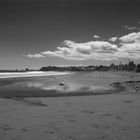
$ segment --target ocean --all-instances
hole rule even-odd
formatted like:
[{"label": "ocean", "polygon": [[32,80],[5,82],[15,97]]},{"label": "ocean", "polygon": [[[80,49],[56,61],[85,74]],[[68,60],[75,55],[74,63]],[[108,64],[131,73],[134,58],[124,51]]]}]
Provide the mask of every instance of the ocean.
[{"label": "ocean", "polygon": [[70,74],[70,72],[57,72],[51,71],[47,72],[37,71],[34,71],[30,72],[12,72],[0,73],[0,78],[7,78],[22,77],[28,77],[43,76],[58,75],[60,75]]}]

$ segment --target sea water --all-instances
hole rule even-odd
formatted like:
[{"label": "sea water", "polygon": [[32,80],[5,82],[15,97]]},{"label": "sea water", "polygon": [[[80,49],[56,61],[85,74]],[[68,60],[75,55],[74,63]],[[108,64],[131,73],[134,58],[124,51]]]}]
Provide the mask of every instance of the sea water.
[{"label": "sea water", "polygon": [[34,71],[30,72],[10,72],[6,73],[8,72],[4,73],[0,73],[0,78],[7,78],[22,77],[29,77],[40,76],[44,76],[57,75],[61,75],[70,74],[70,72],[57,72],[51,71],[47,72],[37,71]]}]

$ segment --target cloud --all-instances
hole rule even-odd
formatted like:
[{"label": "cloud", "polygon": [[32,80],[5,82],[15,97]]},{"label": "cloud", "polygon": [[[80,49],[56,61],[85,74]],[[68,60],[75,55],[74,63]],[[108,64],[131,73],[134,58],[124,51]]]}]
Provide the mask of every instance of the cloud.
[{"label": "cloud", "polygon": [[119,38],[121,46],[118,50],[119,50],[117,54],[117,57],[124,58],[139,59],[140,59],[140,32],[133,32],[135,33],[131,33],[127,35],[125,35]]},{"label": "cloud", "polygon": [[32,58],[41,58],[46,57],[44,55],[40,54],[29,54],[25,57]]},{"label": "cloud", "polygon": [[109,41],[113,42],[117,41],[118,37],[112,37],[108,39],[110,40]]},{"label": "cloud", "polygon": [[115,45],[108,42],[102,41],[91,41],[84,43],[77,43],[69,40],[65,40],[63,43],[62,47],[57,47],[57,50],[52,52],[53,51],[50,51],[42,52],[41,55],[46,56],[52,57],[56,57],[63,58],[69,60],[85,60],[90,59],[103,60],[107,60],[116,59],[116,57],[114,57],[114,53],[117,51],[118,47]]},{"label": "cloud", "polygon": [[120,58],[127,58],[136,59],[134,60],[140,59],[140,46],[139,48],[138,44],[126,44],[122,46],[116,54],[117,57]]},{"label": "cloud", "polygon": [[135,31],[133,30],[137,31],[140,31],[140,28],[138,27],[133,26],[123,25],[123,26],[126,30]]},{"label": "cloud", "polygon": [[97,39],[101,38],[97,35],[94,35],[95,40],[96,39]]},{"label": "cloud", "polygon": [[119,40],[123,43],[130,43],[139,42],[140,40],[140,32],[134,32],[132,33],[131,33],[127,35],[125,35],[119,38]]},{"label": "cloud", "polygon": [[[61,45],[57,47],[55,51],[49,51],[41,52],[37,54],[28,54],[27,57],[32,58],[52,57],[56,57],[61,58],[68,60],[90,60],[88,59],[95,60],[116,60],[120,58],[125,58],[140,59],[140,32],[135,32],[119,37],[113,37],[108,40],[112,41],[112,43],[111,43],[107,41],[91,41],[87,42],[79,43],[69,40],[64,40],[62,44],[61,42]],[[117,42],[114,41],[118,40],[117,41]]]}]

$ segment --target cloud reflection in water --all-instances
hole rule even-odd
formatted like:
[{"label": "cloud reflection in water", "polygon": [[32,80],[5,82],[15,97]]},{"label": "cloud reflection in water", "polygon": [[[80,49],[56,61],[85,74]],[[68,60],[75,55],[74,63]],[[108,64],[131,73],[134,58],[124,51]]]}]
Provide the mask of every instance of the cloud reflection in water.
[{"label": "cloud reflection in water", "polygon": [[54,90],[57,92],[65,93],[74,92],[90,92],[94,91],[107,90],[111,90],[112,88],[113,87],[106,86],[102,85],[104,86],[92,86],[84,85],[73,83],[65,83],[63,84],[62,82],[62,86],[60,83],[58,84],[49,85],[45,83],[41,82],[29,82],[25,84],[27,85],[25,86],[30,87],[39,88],[47,91]]}]

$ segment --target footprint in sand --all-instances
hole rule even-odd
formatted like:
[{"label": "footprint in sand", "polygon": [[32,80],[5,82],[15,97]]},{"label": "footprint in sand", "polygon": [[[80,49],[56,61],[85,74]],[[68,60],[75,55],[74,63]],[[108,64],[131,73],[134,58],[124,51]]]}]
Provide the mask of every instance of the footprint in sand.
[{"label": "footprint in sand", "polygon": [[106,129],[111,129],[111,126],[110,125],[98,124],[91,124],[92,127],[98,129],[103,129],[108,130]]},{"label": "footprint in sand", "polygon": [[122,102],[127,103],[134,103],[130,100],[125,100]]},{"label": "footprint in sand", "polygon": [[92,110],[83,110],[85,111],[81,111],[88,114],[92,114],[96,112]]},{"label": "footprint in sand", "polygon": [[77,121],[73,119],[70,120],[68,120],[68,121],[73,123]]},{"label": "footprint in sand", "polygon": [[24,132],[30,131],[28,129],[24,128],[20,129]]},{"label": "footprint in sand", "polygon": [[114,115],[111,113],[104,113],[106,114],[102,114],[102,116],[107,116],[105,117],[112,116]]},{"label": "footprint in sand", "polygon": [[115,118],[121,120],[123,118],[120,116],[115,116]]},{"label": "footprint in sand", "polygon": [[69,139],[72,140],[78,140],[76,136],[69,136]]},{"label": "footprint in sand", "polygon": [[6,125],[0,126],[0,129],[2,130],[9,131],[7,130],[12,130],[12,129],[7,123]]},{"label": "footprint in sand", "polygon": [[120,130],[125,131],[132,129],[130,128],[132,127],[127,126],[123,126],[125,127],[121,127],[123,128]]},{"label": "footprint in sand", "polygon": [[54,134],[55,132],[50,130],[48,131],[43,132],[49,134]]},{"label": "footprint in sand", "polygon": [[65,114],[64,117],[69,118],[73,118],[75,116],[70,114]]},{"label": "footprint in sand", "polygon": [[108,135],[102,135],[104,136],[100,136],[97,138],[101,140],[102,139],[106,139],[110,136]]}]

